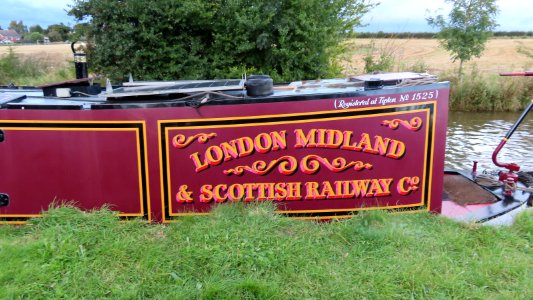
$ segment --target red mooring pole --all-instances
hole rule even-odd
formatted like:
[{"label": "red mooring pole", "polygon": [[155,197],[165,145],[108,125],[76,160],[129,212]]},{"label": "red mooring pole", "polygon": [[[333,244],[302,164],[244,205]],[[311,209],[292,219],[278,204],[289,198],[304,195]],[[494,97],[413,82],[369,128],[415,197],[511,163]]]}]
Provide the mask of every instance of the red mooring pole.
[{"label": "red mooring pole", "polygon": [[[530,111],[533,107],[533,98],[529,104],[518,119],[513,125],[505,136],[496,148],[492,155],[492,160],[495,165],[503,168],[507,168],[508,172],[500,172],[499,176],[499,180],[505,184],[504,191],[504,196],[513,196],[513,191],[515,186],[518,181],[518,175],[514,172],[518,172],[520,170],[520,166],[515,163],[504,163],[498,162],[497,157],[500,151]],[[533,76],[533,71],[527,71],[521,72],[500,73],[500,76]]]}]

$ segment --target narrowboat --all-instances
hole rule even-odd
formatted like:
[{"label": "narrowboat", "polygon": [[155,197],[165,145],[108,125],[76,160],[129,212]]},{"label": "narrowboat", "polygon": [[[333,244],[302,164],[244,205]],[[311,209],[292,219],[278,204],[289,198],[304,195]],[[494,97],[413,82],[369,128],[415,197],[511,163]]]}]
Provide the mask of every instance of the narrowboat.
[{"label": "narrowboat", "polygon": [[[444,167],[449,91],[449,84],[429,74],[404,72],[360,75],[347,78],[300,81],[275,86],[269,76],[261,75],[232,80],[200,80],[153,82],[129,81],[118,87],[102,87],[86,78],[42,86],[37,89],[5,88],[0,90],[0,223],[22,224],[56,204],[69,203],[86,210],[107,206],[124,219],[142,218],[149,222],[171,222],[183,216],[208,214],[212,206],[232,202],[273,201],[279,214],[298,219],[328,219],[347,218],[359,211],[379,209],[396,212],[416,212],[427,211],[466,221],[484,222],[525,206],[531,196],[531,189],[518,178],[516,165],[502,165],[500,176],[482,176],[474,170],[445,171]],[[483,187],[478,181],[479,177],[490,183]]]}]

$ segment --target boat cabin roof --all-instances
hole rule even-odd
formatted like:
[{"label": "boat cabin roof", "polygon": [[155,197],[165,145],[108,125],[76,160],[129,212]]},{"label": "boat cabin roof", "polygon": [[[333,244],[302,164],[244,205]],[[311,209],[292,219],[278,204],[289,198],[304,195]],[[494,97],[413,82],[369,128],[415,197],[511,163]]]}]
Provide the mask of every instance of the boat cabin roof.
[{"label": "boat cabin roof", "polygon": [[273,86],[272,91],[268,96],[253,97],[246,93],[246,79],[214,80],[145,81],[131,81],[114,88],[109,85],[104,89],[88,80],[76,80],[54,84],[50,84],[35,88],[31,87],[20,88],[8,87],[0,88],[0,108],[7,109],[78,109],[83,110],[90,109],[150,107],[185,106],[198,106],[210,104],[217,102],[230,102],[241,101],[245,103],[267,101],[282,101],[300,98],[307,99],[325,98],[329,95],[358,96],[369,95],[379,90],[389,90],[394,88],[435,83],[437,80],[436,76],[424,73],[404,72],[400,73],[390,73],[368,74],[346,78],[294,81],[287,84],[277,84]]}]

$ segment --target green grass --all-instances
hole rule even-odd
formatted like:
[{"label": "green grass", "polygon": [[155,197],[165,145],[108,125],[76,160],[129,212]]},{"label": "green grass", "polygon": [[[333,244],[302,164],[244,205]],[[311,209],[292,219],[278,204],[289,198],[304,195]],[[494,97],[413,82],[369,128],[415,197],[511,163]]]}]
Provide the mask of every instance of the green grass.
[{"label": "green grass", "polygon": [[441,74],[438,79],[449,81],[451,86],[450,95],[450,102],[449,106],[451,111],[494,111],[498,112],[505,111],[520,111],[528,105],[533,97],[533,80],[529,77],[503,77],[496,75],[489,75],[481,74],[477,69],[473,68],[468,73],[464,74],[463,79],[459,80],[457,74],[451,73]]},{"label": "green grass", "polygon": [[54,66],[30,57],[23,59],[10,47],[7,54],[0,56],[0,85],[8,85],[13,84],[17,86],[32,86],[55,82],[58,82],[73,79],[75,78],[74,72],[74,68],[58,68]]},{"label": "green grass", "polygon": [[218,206],[209,217],[185,217],[172,225],[146,224],[140,221],[119,222],[114,214],[106,210],[84,213],[70,207],[52,209],[26,226],[0,226],[0,298],[56,299],[61,298],[87,299],[106,298],[131,299],[138,298],[171,299],[415,299],[473,298],[480,299],[531,299],[533,295],[533,214],[522,214],[512,227],[498,228],[456,223],[439,216],[424,214],[391,215],[380,212],[361,213],[350,220],[327,223],[291,220],[276,214],[270,205],[252,205],[248,207],[238,204]]}]

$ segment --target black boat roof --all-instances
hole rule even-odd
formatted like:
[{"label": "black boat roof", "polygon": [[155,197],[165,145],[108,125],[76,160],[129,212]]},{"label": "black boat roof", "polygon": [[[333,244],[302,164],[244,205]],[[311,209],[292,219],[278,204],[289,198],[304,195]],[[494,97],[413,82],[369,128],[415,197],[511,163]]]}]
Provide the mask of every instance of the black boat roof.
[{"label": "black boat roof", "polygon": [[[126,82],[116,89],[108,85],[105,90],[96,85],[92,90],[98,92],[91,95],[85,92],[92,87],[91,80],[75,80],[45,85],[38,87],[0,87],[0,108],[9,109],[75,109],[79,110],[90,109],[144,107],[191,106],[197,106],[223,99],[234,103],[238,100],[248,103],[252,101],[272,101],[278,98],[315,98],[319,95],[323,96],[332,95],[357,96],[361,95],[380,94],[394,88],[416,85],[422,85],[437,82],[436,76],[423,73],[404,72],[400,73],[389,73],[369,74],[345,78],[295,81],[287,84],[275,85],[271,95],[260,97],[247,97],[245,79],[216,80],[145,81]],[[378,82],[378,86],[369,87],[368,83]],[[80,83],[84,84],[82,89],[78,88]]]}]

